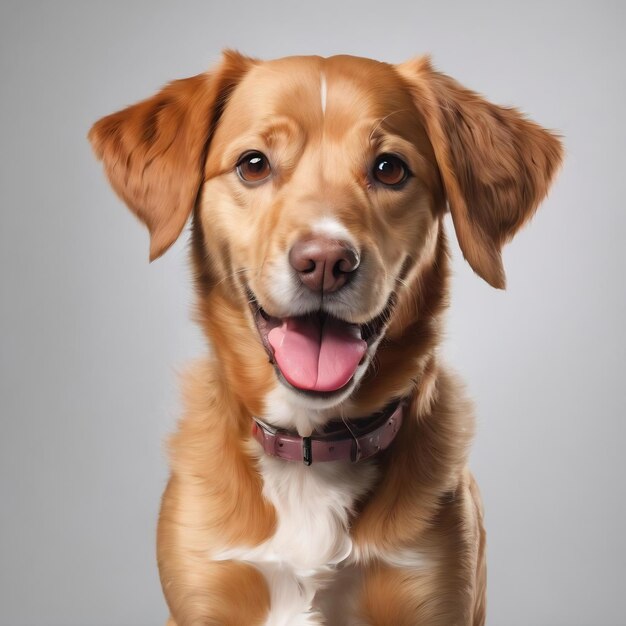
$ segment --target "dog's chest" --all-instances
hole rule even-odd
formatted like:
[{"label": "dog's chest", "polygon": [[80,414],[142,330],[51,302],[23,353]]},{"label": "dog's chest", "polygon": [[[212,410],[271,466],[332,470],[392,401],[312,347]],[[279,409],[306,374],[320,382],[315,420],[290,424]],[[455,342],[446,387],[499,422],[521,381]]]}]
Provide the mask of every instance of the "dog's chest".
[{"label": "dog's chest", "polygon": [[306,466],[300,463],[288,462],[263,455],[259,460],[259,469],[263,479],[263,493],[276,509],[277,523],[275,534],[266,542],[253,548],[236,548],[228,550],[218,557],[247,561],[261,571],[267,581],[271,600],[271,607],[266,626],[322,624],[316,608],[316,593],[333,582],[336,568],[352,554],[352,544],[349,533],[349,517],[356,503],[372,488],[377,475],[377,467],[372,463],[328,462]]},{"label": "dog's chest", "polygon": [[264,456],[259,461],[264,484],[264,495],[274,505],[277,515],[277,529],[268,546],[269,561],[261,561],[255,564],[266,575],[273,605],[266,625],[293,624],[317,624],[316,593],[333,582],[335,568],[351,556],[352,546],[348,527],[350,515],[356,503],[373,485],[378,471],[373,464],[365,463],[357,465],[347,462],[320,463],[309,466],[298,463],[287,462]]},{"label": "dog's chest", "polygon": [[373,485],[377,471],[374,465],[367,463],[356,465],[349,462],[334,462],[314,464],[309,466],[264,456],[259,461],[264,484],[263,494],[275,507],[278,522],[276,532],[270,542],[276,557],[298,570],[310,570],[338,564],[351,554],[352,546],[348,530],[349,518],[355,504]]}]

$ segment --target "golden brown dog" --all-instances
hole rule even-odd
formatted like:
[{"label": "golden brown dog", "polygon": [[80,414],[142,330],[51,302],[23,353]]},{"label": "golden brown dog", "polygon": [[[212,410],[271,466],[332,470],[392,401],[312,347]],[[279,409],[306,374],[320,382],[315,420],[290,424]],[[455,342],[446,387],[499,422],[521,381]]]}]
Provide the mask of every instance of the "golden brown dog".
[{"label": "golden brown dog", "polygon": [[162,502],[158,536],[158,566],[173,625],[480,625],[485,620],[485,544],[480,497],[466,463],[473,427],[472,409],[459,382],[438,360],[441,318],[447,303],[448,257],[442,218],[450,209],[459,245],[475,272],[496,288],[505,287],[500,249],[535,212],[562,158],[559,140],[512,109],[495,106],[434,69],[425,57],[396,66],[356,57],[292,57],[265,63],[228,51],[213,71],[173,83],[151,98],[98,121],[89,136],[115,190],[150,230],[150,259],[158,258],[177,239],[190,215],[199,320],[214,349],[211,357],[189,369],[184,381],[185,413],[170,445],[172,475]]}]

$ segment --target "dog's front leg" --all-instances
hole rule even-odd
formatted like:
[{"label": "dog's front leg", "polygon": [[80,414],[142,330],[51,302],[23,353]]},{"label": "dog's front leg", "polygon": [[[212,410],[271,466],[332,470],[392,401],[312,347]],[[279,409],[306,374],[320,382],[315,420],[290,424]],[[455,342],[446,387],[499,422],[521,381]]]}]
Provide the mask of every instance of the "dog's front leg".
[{"label": "dog's front leg", "polygon": [[266,626],[271,599],[264,575],[251,565],[237,561],[211,561],[208,550],[203,549],[203,534],[206,530],[200,522],[197,527],[191,527],[188,520],[184,523],[179,514],[179,494],[171,480],[163,497],[158,536],[158,552],[159,568],[162,586],[171,614],[167,626]]},{"label": "dog's front leg", "polygon": [[181,569],[174,573],[168,567],[162,574],[164,591],[172,616],[169,620],[167,626],[259,626],[266,626],[269,609],[269,600],[266,586],[262,577],[253,567],[242,563],[230,562],[215,563],[204,566],[194,559],[183,559],[181,563]]},{"label": "dog's front leg", "polygon": [[442,505],[430,529],[412,545],[398,552],[388,552],[384,557],[364,568],[362,586],[358,593],[358,614],[368,626],[483,626],[485,619],[485,537],[482,525],[482,509],[477,486],[470,474],[466,473],[455,490]]}]

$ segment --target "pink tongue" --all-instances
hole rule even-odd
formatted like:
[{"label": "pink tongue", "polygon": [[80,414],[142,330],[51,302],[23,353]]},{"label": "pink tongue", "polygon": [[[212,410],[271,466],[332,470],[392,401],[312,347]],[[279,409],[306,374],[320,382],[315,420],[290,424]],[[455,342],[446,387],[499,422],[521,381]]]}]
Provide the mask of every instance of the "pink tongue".
[{"label": "pink tongue", "polygon": [[354,374],[367,348],[366,342],[361,339],[355,326],[332,318],[326,318],[323,322],[317,315],[285,319],[282,326],[274,328],[268,333],[268,340],[273,349],[277,363],[282,373],[289,383],[300,389],[320,391],[334,391],[346,385]]}]

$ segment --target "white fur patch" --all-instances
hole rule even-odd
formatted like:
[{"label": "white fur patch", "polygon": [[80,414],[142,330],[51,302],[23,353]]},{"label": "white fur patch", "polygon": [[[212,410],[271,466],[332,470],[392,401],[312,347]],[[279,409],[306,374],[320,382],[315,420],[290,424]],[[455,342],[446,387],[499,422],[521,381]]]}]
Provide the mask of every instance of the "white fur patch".
[{"label": "white fur patch", "polygon": [[321,614],[312,608],[316,590],[315,585],[304,583],[302,577],[288,565],[280,562],[257,561],[252,563],[265,577],[270,593],[270,611],[264,626],[319,626],[324,624]]},{"label": "white fur patch", "polygon": [[427,570],[432,568],[435,564],[432,558],[417,550],[405,549],[381,555],[381,560],[392,567],[403,569],[418,570]]},{"label": "white fur patch", "polygon": [[321,73],[320,87],[320,91],[321,105],[323,115],[325,115],[326,110],[327,98],[327,84],[325,74]]},{"label": "white fur patch", "polygon": [[352,544],[348,534],[348,517],[356,500],[364,495],[372,485],[376,474],[375,466],[369,462],[357,465],[345,461],[318,463],[310,466],[278,459],[263,454],[258,461],[264,481],[264,494],[274,506],[278,514],[278,529],[272,540],[275,551],[298,570],[312,570],[338,564],[348,557],[352,549]]},{"label": "white fur patch", "polygon": [[417,549],[409,548],[401,548],[397,550],[389,552],[383,552],[368,544],[366,544],[357,549],[356,546],[351,553],[349,562],[353,565],[357,566],[364,563],[372,561],[380,561],[392,567],[401,569],[420,570],[428,570],[436,567],[437,563],[431,555]]},{"label": "white fur patch", "polygon": [[346,241],[354,245],[354,241],[352,235],[344,225],[336,219],[332,217],[323,217],[314,223],[311,229],[313,233],[326,236],[333,239],[342,240]]},{"label": "white fur patch", "polygon": [[264,412],[259,417],[265,422],[277,427],[289,430],[295,430],[301,436],[310,436],[314,429],[322,425],[331,417],[337,414],[336,408],[331,414],[325,409],[324,404],[325,400],[300,394],[279,383],[266,395]]},{"label": "white fur patch", "polygon": [[267,282],[267,288],[270,293],[272,299],[284,314],[294,316],[301,315],[309,312],[314,309],[319,297],[302,290],[294,269],[290,266],[288,258],[288,250],[286,252],[271,263],[271,267],[267,273],[271,276],[271,280]]},{"label": "white fur patch", "polygon": [[267,456],[260,452],[258,464],[264,483],[263,493],[276,509],[278,523],[276,532],[271,539],[256,547],[234,547],[210,557],[214,560],[242,560],[254,565],[265,577],[270,591],[271,611],[265,626],[302,626],[324,623],[315,606],[315,595],[332,581],[335,567],[350,557],[352,546],[348,528],[348,519],[356,501],[364,496],[372,487],[377,475],[377,469],[373,462],[364,462],[357,465],[342,461],[321,463],[308,466]]}]

